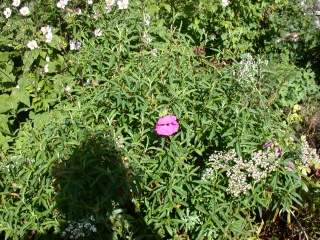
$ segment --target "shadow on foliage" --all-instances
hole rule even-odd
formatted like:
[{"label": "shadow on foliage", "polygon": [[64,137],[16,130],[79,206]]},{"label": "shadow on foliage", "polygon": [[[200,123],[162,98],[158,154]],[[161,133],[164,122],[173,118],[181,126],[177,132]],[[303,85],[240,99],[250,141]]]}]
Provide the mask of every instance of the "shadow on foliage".
[{"label": "shadow on foliage", "polygon": [[[92,135],[76,149],[70,159],[63,161],[55,167],[54,174],[56,178],[55,186],[58,193],[57,198],[57,210],[66,218],[66,223],[62,225],[63,233],[58,235],[48,234],[45,236],[36,236],[28,239],[159,239],[146,224],[141,216],[136,211],[132,199],[135,193],[134,187],[132,183],[133,177],[129,169],[125,167],[121,158],[120,153],[114,143],[103,136],[97,135]],[[132,238],[124,238],[129,235]]]}]

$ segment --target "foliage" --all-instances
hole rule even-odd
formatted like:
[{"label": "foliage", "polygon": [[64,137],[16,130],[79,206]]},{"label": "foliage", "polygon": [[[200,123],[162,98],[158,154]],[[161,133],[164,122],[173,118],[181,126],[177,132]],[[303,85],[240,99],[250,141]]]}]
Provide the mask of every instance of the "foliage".
[{"label": "foliage", "polygon": [[284,0],[262,1],[236,0],[227,1],[219,0],[213,1],[207,0],[189,1],[181,1],[163,0],[158,5],[158,1],[150,1],[149,7],[151,12],[159,19],[165,22],[168,26],[173,25],[192,36],[196,45],[199,45],[208,49],[208,55],[217,58],[225,58],[230,59],[239,58],[242,53],[268,53],[272,55],[284,52],[289,53],[294,59],[301,60],[306,56],[313,47],[317,46],[318,32],[316,19],[313,13],[313,3],[316,1],[303,1],[305,5],[303,7],[301,1],[297,0],[293,1]]}]

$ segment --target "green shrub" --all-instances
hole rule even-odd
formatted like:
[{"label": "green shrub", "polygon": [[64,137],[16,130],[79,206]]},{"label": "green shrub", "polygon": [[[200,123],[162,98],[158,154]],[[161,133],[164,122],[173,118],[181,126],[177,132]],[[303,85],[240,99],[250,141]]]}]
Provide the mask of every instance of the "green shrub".
[{"label": "green shrub", "polygon": [[[2,210],[0,226],[11,237],[20,237],[33,229],[44,234],[53,228],[58,235],[68,223],[83,221],[93,215],[99,233],[134,237],[144,236],[143,225],[151,227],[161,237],[178,238],[189,237],[193,239],[214,238],[226,239],[251,237],[257,234],[256,218],[266,209],[278,209],[289,212],[294,204],[299,204],[301,200],[297,192],[302,183],[297,173],[286,170],[287,162],[293,158],[290,138],[293,133],[285,121],[281,106],[292,106],[306,96],[314,86],[312,80],[305,82],[299,79],[307,73],[287,63],[268,62],[252,59],[247,73],[241,62],[219,70],[212,67],[203,66],[203,61],[194,55],[187,39],[180,34],[172,33],[161,43],[154,43],[158,50],[156,57],[149,51],[131,54],[118,73],[105,80],[103,69],[95,67],[88,48],[96,49],[97,40],[89,40],[80,58],[82,63],[87,66],[84,79],[93,75],[105,81],[101,86],[88,86],[83,88],[81,94],[59,104],[49,113],[31,115],[31,119],[20,130],[10,155],[2,161],[1,174]],[[217,151],[236,148],[236,153],[246,159],[270,138],[276,140],[285,152],[276,171],[256,183],[250,182],[253,188],[236,197],[227,193],[228,178],[223,171],[214,172],[210,181],[202,178],[203,174],[207,171],[209,155]],[[171,138],[160,138],[152,130],[158,117],[167,113],[174,113],[180,121],[180,132]],[[274,88],[289,77],[296,86],[288,97],[284,94],[275,94]],[[123,201],[115,193],[124,188],[127,195]],[[131,220],[140,216],[139,225]],[[301,86],[307,90],[299,96]],[[94,56],[98,58],[104,56],[102,52]],[[16,205],[22,210],[15,213]],[[8,166],[14,166],[14,170],[9,170]],[[59,172],[66,173],[61,178]]]}]

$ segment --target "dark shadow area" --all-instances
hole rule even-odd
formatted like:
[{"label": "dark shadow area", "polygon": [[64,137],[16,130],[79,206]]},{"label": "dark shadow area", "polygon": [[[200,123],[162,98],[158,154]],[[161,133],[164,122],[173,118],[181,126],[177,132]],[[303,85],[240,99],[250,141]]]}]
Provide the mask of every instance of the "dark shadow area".
[{"label": "dark shadow area", "polygon": [[[137,193],[133,184],[133,176],[129,169],[124,166],[120,153],[115,144],[102,133],[97,134],[92,134],[75,150],[70,158],[62,161],[53,170],[56,177],[55,187],[58,194],[56,199],[57,205],[57,210],[65,221],[61,224],[61,228],[64,232],[58,235],[52,232],[45,235],[30,233],[27,239],[92,239],[96,240],[103,239],[160,239],[147,225],[144,221],[142,216],[137,212],[132,200],[134,195]],[[124,238],[129,235],[132,238]]]}]

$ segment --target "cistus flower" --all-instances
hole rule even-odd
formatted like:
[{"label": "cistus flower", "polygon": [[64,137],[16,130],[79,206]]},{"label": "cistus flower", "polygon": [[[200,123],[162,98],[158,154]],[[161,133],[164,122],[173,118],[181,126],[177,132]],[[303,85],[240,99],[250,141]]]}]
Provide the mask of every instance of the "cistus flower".
[{"label": "cistus flower", "polygon": [[117,1],[118,9],[122,10],[127,9],[129,4],[129,0],[119,0]]},{"label": "cistus flower", "polygon": [[108,13],[111,12],[112,8],[115,3],[115,0],[105,0],[106,6],[105,5],[106,10]]},{"label": "cistus flower", "polygon": [[39,47],[36,41],[35,40],[31,40],[33,41],[29,41],[27,44],[27,47],[31,50],[38,48],[39,48]]},{"label": "cistus flower", "polygon": [[46,40],[46,43],[51,43],[53,36],[52,31],[52,27],[48,25],[44,27],[41,27],[41,31],[45,37],[46,38],[45,42]]},{"label": "cistus flower", "polygon": [[69,44],[70,48],[70,50],[80,50],[81,46],[81,42],[80,41],[70,40]]},{"label": "cistus flower", "polygon": [[12,6],[17,7],[20,5],[21,1],[19,0],[13,0],[12,5]]},{"label": "cistus flower", "polygon": [[22,7],[19,11],[22,16],[26,16],[30,14],[30,11],[28,7],[24,6],[25,7]]},{"label": "cistus flower", "polygon": [[10,17],[12,12],[10,8],[6,8],[3,13],[5,17],[5,18],[9,18]]},{"label": "cistus flower", "polygon": [[103,36],[102,35],[102,30],[99,28],[98,28],[94,30],[94,36],[97,37]]},{"label": "cistus flower", "polygon": [[222,0],[221,3],[222,6],[225,7],[226,7],[230,4],[230,0]]},{"label": "cistus flower", "polygon": [[65,9],[66,5],[67,5],[69,0],[60,0],[56,5],[57,7],[61,9]]},{"label": "cistus flower", "polygon": [[176,134],[179,129],[179,124],[177,120],[176,116],[172,115],[168,115],[166,116],[160,117],[157,122],[155,128],[155,132],[160,136],[170,136]]}]

